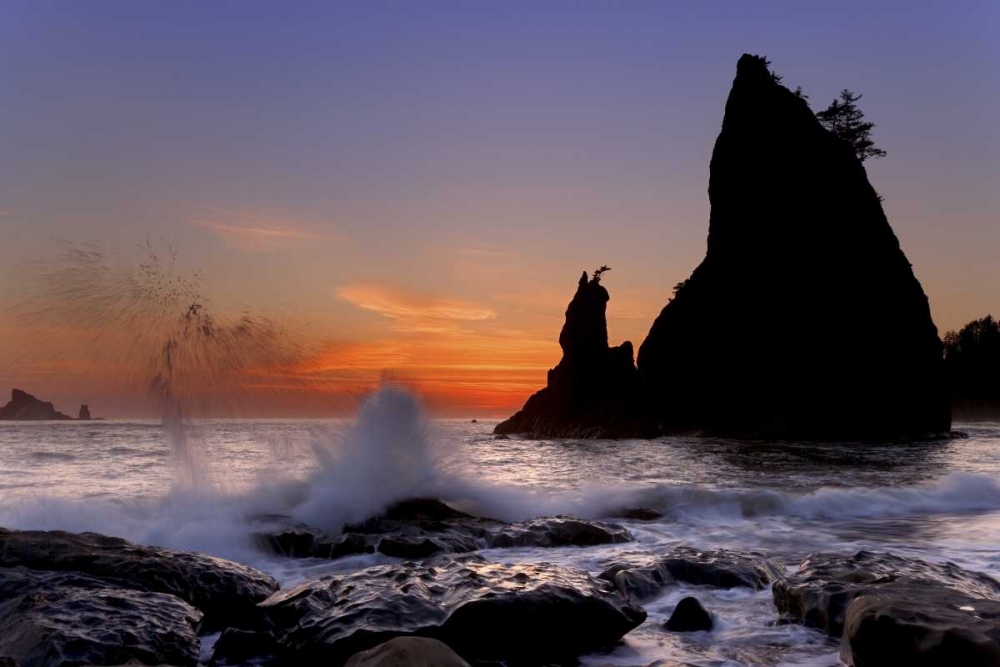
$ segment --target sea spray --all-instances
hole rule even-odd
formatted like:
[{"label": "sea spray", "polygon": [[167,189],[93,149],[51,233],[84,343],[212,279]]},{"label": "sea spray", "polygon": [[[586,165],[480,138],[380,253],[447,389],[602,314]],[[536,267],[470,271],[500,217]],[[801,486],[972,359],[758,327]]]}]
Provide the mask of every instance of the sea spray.
[{"label": "sea spray", "polygon": [[147,240],[135,257],[80,244],[65,244],[57,257],[33,267],[34,280],[18,287],[24,291],[7,313],[23,328],[37,333],[35,347],[53,358],[82,357],[96,370],[114,369],[119,392],[127,395],[146,394],[157,410],[172,451],[176,472],[173,486],[181,493],[207,493],[210,477],[203,451],[192,428],[192,419],[202,415],[222,414],[246,401],[249,381],[280,369],[293,367],[309,354],[305,339],[270,318],[245,312],[236,315],[215,308],[201,289],[199,273],[182,270],[172,247],[160,248]]},{"label": "sea spray", "polygon": [[362,401],[356,420],[342,435],[331,442],[318,440],[313,443],[318,465],[317,471],[308,481],[306,499],[292,511],[295,518],[328,531],[338,532],[347,524],[364,520],[380,512],[393,502],[431,493],[440,481],[440,473],[428,433],[426,421],[418,398],[402,386],[387,384]]}]

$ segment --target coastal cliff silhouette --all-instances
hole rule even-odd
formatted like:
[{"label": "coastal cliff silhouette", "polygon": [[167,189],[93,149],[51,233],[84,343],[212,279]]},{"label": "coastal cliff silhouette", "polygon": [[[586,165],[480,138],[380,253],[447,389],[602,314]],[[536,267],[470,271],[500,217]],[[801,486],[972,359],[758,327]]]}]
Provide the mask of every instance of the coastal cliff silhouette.
[{"label": "coastal cliff silhouette", "polygon": [[[709,194],[711,209],[707,255],[658,316],[637,353],[637,383],[608,384],[600,373],[565,372],[577,366],[577,356],[563,345],[564,359],[550,372],[548,387],[532,397],[521,412],[498,426],[496,432],[603,437],[638,437],[678,431],[741,437],[886,440],[929,437],[950,431],[951,415],[940,341],[925,295],[884,214],[880,200],[852,146],[823,127],[802,97],[785,88],[760,56],[741,56],[710,166]],[[572,320],[573,302],[561,337],[582,335],[583,327]],[[595,340],[608,344],[604,312],[607,293],[601,286],[600,322],[606,329]],[[624,368],[615,377],[633,377]]]}]

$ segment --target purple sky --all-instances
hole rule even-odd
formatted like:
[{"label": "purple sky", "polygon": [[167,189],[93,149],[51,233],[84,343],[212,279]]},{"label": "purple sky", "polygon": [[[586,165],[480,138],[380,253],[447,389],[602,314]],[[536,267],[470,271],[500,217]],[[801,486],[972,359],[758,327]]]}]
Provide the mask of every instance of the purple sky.
[{"label": "purple sky", "polygon": [[[0,229],[0,303],[23,278],[22,259],[51,253],[53,237],[130,248],[148,236],[170,242],[221,303],[287,313],[337,341],[398,340],[400,303],[442,316],[445,303],[492,315],[481,325],[553,342],[580,270],[609,264],[611,339],[640,341],[675,283],[685,278],[705,253],[708,163],[737,59],[744,52],[766,54],[789,86],[801,85],[816,107],[825,106],[843,86],[857,91],[888,158],[868,163],[869,173],[943,331],[1000,308],[1000,76],[1000,2],[497,2],[7,2],[0,4]],[[18,347],[17,335],[0,323],[0,348]],[[537,363],[542,370],[559,357],[555,347]],[[0,376],[14,362],[0,353]]]}]

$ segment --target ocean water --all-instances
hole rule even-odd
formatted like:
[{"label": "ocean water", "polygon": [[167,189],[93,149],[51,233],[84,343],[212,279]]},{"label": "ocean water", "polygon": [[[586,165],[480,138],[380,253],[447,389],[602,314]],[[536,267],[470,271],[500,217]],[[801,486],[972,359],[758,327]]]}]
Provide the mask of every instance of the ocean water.
[{"label": "ocean water", "polygon": [[[757,550],[792,568],[810,551],[851,552],[868,549],[955,563],[1000,577],[1000,421],[956,424],[968,437],[939,442],[889,446],[752,442],[677,437],[648,441],[540,441],[493,438],[491,421],[423,420],[417,403],[403,392],[378,393],[355,420],[315,421],[203,421],[171,429],[155,421],[0,423],[0,525],[13,528],[91,530],[170,548],[201,551],[251,564],[270,573],[287,587],[311,577],[392,561],[378,554],[331,561],[282,559],[260,552],[249,539],[254,515],[280,512],[332,531],[401,498],[433,495],[473,513],[511,520],[563,513],[588,518],[603,518],[627,506],[661,510],[664,519],[649,522],[623,521],[638,542],[597,548],[491,550],[485,555],[504,562],[553,561],[599,573],[609,560],[628,552],[654,553],[676,545]],[[838,665],[838,644],[813,630],[777,623],[770,592],[725,591],[682,586],[647,604],[650,619],[610,652],[583,657],[586,665]],[[679,598],[694,593],[718,619],[711,633],[670,634],[660,628]]]}]

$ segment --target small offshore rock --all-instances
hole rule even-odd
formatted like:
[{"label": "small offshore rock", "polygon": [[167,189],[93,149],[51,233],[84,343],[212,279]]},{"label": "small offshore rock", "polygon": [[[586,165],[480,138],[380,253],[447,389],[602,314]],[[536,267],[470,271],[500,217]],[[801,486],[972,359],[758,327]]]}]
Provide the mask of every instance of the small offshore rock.
[{"label": "small offshore rock", "polygon": [[398,637],[368,650],[353,655],[347,662],[345,667],[470,667],[466,662],[445,644],[435,639],[419,637]]},{"label": "small offshore rock", "polygon": [[689,596],[680,600],[664,627],[668,630],[674,632],[690,632],[711,630],[714,624],[712,616],[703,606],[697,598]]}]

